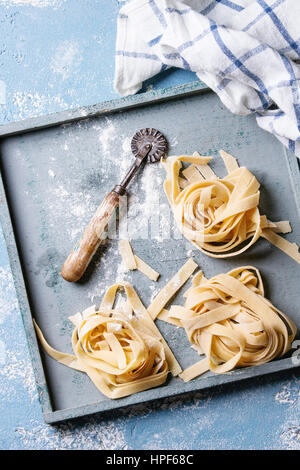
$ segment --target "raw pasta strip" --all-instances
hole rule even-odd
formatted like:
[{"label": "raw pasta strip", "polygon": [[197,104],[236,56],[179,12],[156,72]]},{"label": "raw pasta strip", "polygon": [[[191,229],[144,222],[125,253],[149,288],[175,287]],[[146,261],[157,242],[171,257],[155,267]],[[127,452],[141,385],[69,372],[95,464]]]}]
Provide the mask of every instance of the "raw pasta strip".
[{"label": "raw pasta strip", "polygon": [[164,321],[178,327],[180,327],[182,326],[180,320],[170,317],[170,312],[166,309],[162,309],[158,316],[157,315],[157,319]]},{"label": "raw pasta strip", "polygon": [[179,177],[178,180],[179,184],[181,189],[184,189],[189,183],[190,182],[186,179]]},{"label": "raw pasta strip", "polygon": [[133,270],[137,269],[137,266],[130,242],[127,240],[120,240],[118,244],[120,253],[125,267],[129,270]]},{"label": "raw pasta strip", "polygon": [[276,233],[273,232],[275,231],[265,229],[264,231],[263,229],[261,236],[267,239],[268,241],[281,250],[300,264],[300,257],[299,248],[297,244],[296,243],[292,243],[282,237]]},{"label": "raw pasta strip", "polygon": [[133,270],[137,269],[144,274],[151,280],[156,281],[160,275],[158,272],[157,272],[144,261],[136,255],[134,255],[130,242],[127,240],[119,240],[119,250],[122,257],[122,260],[125,266],[129,270]]},{"label": "raw pasta strip", "polygon": [[157,272],[144,261],[140,258],[138,256],[134,255],[134,256],[136,263],[137,269],[144,274],[151,280],[156,282],[160,274]]},{"label": "raw pasta strip", "polygon": [[154,321],[158,315],[168,302],[188,279],[198,266],[193,260],[191,257],[167,284],[157,295],[148,308],[149,313]]},{"label": "raw pasta strip", "polygon": [[261,216],[261,228],[264,229],[270,229],[274,232],[279,233],[289,233],[293,230],[291,230],[291,226],[289,221],[285,221],[273,222],[267,219],[268,218],[265,215]]},{"label": "raw pasta strip", "polygon": [[206,279],[204,276],[202,271],[199,271],[193,276],[192,281],[192,286],[184,292],[183,297],[186,297],[188,294],[189,290],[193,288],[193,287],[198,285]]},{"label": "raw pasta strip", "polygon": [[[75,326],[72,338],[73,355],[60,352],[51,347],[46,341],[41,331],[35,322],[36,331],[43,347],[52,358],[63,364],[86,373],[101,392],[108,397],[114,399],[122,397],[163,384],[166,380],[169,370],[177,374],[182,371],[180,367],[156,326],[131,285],[127,283],[121,283],[111,286],[106,292],[99,311],[92,307],[69,318]],[[124,289],[134,315],[119,311],[113,308],[118,289]]]},{"label": "raw pasta strip", "polygon": [[[187,156],[171,157],[170,161],[166,160],[162,162],[167,173],[164,185],[164,189],[172,209],[177,224],[183,235],[201,251],[211,257],[222,258],[236,256],[244,252],[257,241],[260,236],[266,238],[299,263],[300,259],[295,246],[275,234],[291,232],[290,224],[286,221],[272,222],[265,216],[261,216],[258,207],[260,195],[259,188],[260,184],[252,173],[246,167],[239,167],[236,159],[221,149],[220,153],[229,174],[223,178],[218,178],[208,165],[208,161],[201,164],[195,162],[195,158],[202,158],[196,152],[189,160]],[[183,160],[192,164],[182,172],[189,180],[189,184],[182,184],[182,179],[179,175]],[[198,169],[202,175],[197,179]]]},{"label": "raw pasta strip", "polygon": [[238,169],[239,167],[239,166],[236,159],[231,155],[223,150],[219,150],[221,151],[219,152],[223,160],[225,165],[228,172],[229,173]]},{"label": "raw pasta strip", "polygon": [[197,167],[198,169],[201,173],[203,177],[203,179],[210,179],[212,180],[217,179],[217,176],[211,168],[207,165],[198,165]]},{"label": "raw pasta strip", "polygon": [[[193,155],[183,155],[179,157],[180,162],[181,161],[183,161],[187,163],[198,165],[206,165],[211,161],[212,157],[206,156],[201,156],[198,152],[194,152]],[[176,155],[175,157],[171,157],[177,160],[178,158]],[[170,157],[168,157],[168,161],[169,159]]]},{"label": "raw pasta strip", "polygon": [[182,175],[190,182],[197,181],[201,178],[201,175],[197,169],[195,165],[191,164],[186,169],[182,171]]},{"label": "raw pasta strip", "polygon": [[263,283],[259,271],[251,266],[244,266],[233,270],[225,274],[220,274],[189,289],[184,307],[173,305],[169,311],[168,320],[179,321],[184,328],[192,345],[204,352],[206,358],[198,362],[182,372],[180,376],[185,382],[211,369],[215,373],[226,373],[237,367],[253,366],[263,364],[283,355],[289,350],[296,334],[296,327],[288,317],[273,306],[264,296]]},{"label": "raw pasta strip", "polygon": [[184,382],[187,382],[201,375],[209,370],[209,361],[206,357],[205,359],[201,360],[184,370],[179,376]]}]

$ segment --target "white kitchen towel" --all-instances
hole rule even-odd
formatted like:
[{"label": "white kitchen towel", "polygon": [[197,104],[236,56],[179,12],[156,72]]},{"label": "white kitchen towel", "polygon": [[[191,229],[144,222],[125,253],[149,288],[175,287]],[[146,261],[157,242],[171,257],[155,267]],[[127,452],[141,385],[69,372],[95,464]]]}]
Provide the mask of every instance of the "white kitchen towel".
[{"label": "white kitchen towel", "polygon": [[119,11],[116,48],[115,89],[121,96],[136,93],[141,87],[143,81],[172,66],[196,72],[198,77],[217,93],[222,101],[233,113],[244,115],[255,112],[258,125],[276,136],[284,144],[300,158],[300,4],[299,0],[134,0],[127,2]]}]

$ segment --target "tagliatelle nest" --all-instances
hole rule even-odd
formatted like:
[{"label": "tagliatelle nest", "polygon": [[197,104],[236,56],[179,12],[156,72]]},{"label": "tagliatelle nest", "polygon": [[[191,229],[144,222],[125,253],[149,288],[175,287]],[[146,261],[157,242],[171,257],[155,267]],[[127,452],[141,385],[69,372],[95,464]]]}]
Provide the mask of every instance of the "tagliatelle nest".
[{"label": "tagliatelle nest", "polygon": [[[72,344],[74,355],[60,352],[52,348],[46,341],[36,323],[35,324],[38,336],[44,348],[49,355],[61,363],[75,369],[86,373],[101,392],[110,398],[119,398],[163,384],[166,380],[169,371],[177,364],[175,359],[132,286],[126,283],[122,283],[110,287],[107,291],[98,312],[94,306],[69,318],[75,327],[72,337]],[[127,301],[123,309],[113,308],[117,291],[120,288],[125,290],[127,297]]]},{"label": "tagliatelle nest", "polygon": [[[286,233],[292,231],[288,221],[272,223],[265,216],[261,216],[258,206],[260,195],[259,189],[260,185],[254,175],[246,167],[239,167],[235,158],[223,151],[219,151],[228,169],[228,175],[223,178],[218,178],[208,164],[212,157],[202,157],[196,152],[191,156],[186,155],[170,157],[162,161],[167,173],[164,188],[173,212],[177,224],[184,236],[206,255],[217,258],[222,258],[235,256],[244,252],[262,236],[300,263],[300,256],[297,245],[289,242],[275,233],[277,232]],[[191,164],[183,170],[182,161]]]},{"label": "tagliatelle nest", "polygon": [[206,358],[187,369],[180,375],[185,381],[189,380],[201,374],[209,369],[216,373],[225,373],[236,367],[256,366],[272,360],[283,355],[290,349],[296,333],[296,328],[292,321],[269,302],[264,296],[264,289],[262,280],[258,269],[250,266],[236,268],[226,274],[220,274],[208,280],[198,275],[197,285],[195,285],[187,291],[185,307],[177,306],[172,306],[169,313],[169,318],[179,322],[185,329],[189,339],[199,354],[205,354]]}]

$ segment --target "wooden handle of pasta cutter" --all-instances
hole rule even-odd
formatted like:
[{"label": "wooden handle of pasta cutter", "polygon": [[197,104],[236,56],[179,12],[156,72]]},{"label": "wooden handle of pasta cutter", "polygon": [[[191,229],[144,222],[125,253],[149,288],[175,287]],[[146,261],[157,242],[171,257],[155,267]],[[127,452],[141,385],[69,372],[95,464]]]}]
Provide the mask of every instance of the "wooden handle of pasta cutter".
[{"label": "wooden handle of pasta cutter", "polygon": [[112,216],[119,205],[119,196],[125,194],[125,191],[122,187],[120,192],[116,192],[119,187],[115,187],[110,193],[108,193],[99,207],[85,230],[82,238],[75,246],[62,267],[62,277],[69,282],[74,282],[80,279],[86,270],[93,256],[104,239],[104,233]]}]

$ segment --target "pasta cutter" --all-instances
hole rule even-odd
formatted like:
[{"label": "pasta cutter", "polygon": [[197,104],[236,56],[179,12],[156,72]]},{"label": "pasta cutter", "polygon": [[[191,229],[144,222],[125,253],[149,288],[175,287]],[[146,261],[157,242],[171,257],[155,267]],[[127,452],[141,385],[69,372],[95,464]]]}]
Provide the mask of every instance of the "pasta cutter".
[{"label": "pasta cutter", "polygon": [[110,220],[119,205],[119,197],[126,195],[126,189],[130,182],[141,166],[146,160],[151,163],[159,161],[166,153],[168,146],[167,141],[163,134],[157,130],[152,128],[145,128],[137,132],[133,137],[131,143],[131,150],[135,157],[134,162],[120,184],[115,186],[110,193],[108,193],[99,207],[85,230],[82,238],[75,246],[63,265],[61,273],[64,279],[70,282],[74,282],[80,279],[86,270],[91,260],[101,243],[105,238],[105,234]]}]

